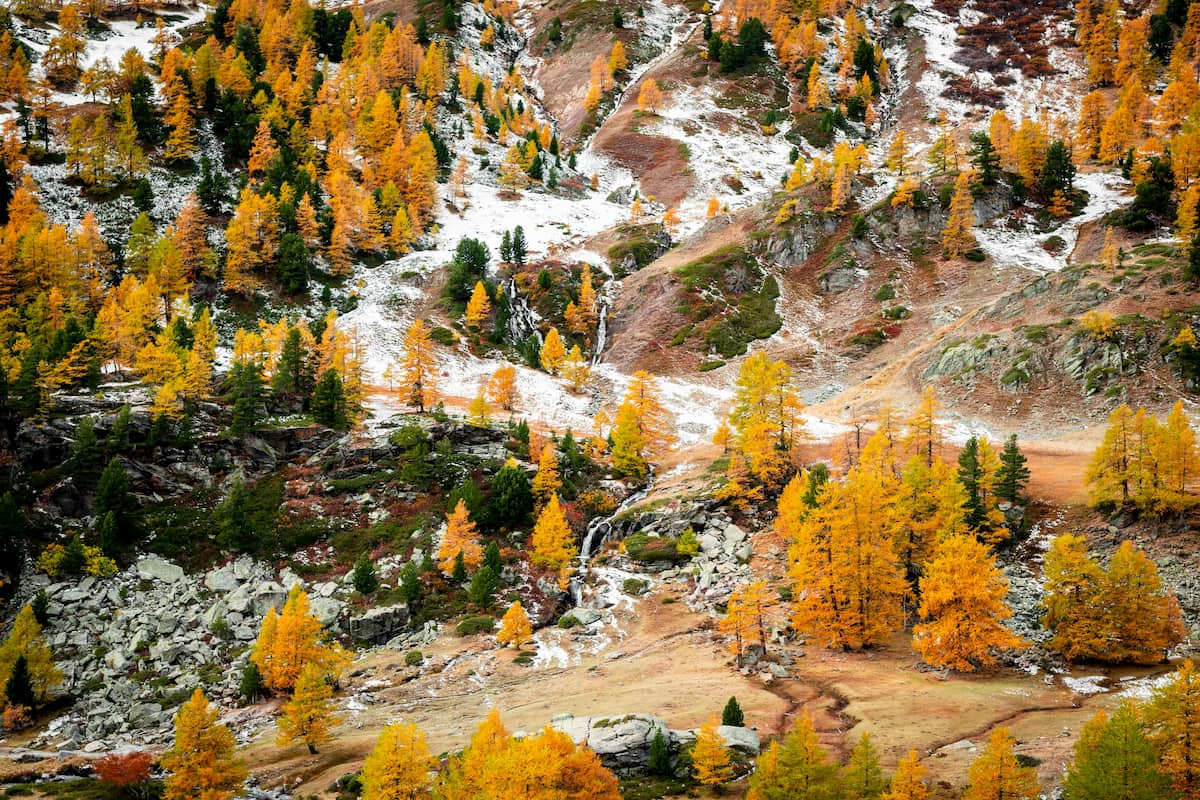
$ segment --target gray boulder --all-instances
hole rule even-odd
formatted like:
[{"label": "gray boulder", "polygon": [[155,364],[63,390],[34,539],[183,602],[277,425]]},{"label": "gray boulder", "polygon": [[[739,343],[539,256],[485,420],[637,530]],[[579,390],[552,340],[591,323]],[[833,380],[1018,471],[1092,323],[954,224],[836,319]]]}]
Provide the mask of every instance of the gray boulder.
[{"label": "gray boulder", "polygon": [[154,580],[171,583],[182,580],[185,572],[178,566],[156,555],[150,555],[139,560],[136,565],[138,576],[145,580]]},{"label": "gray boulder", "polygon": [[380,643],[391,639],[406,629],[410,614],[405,604],[371,609],[359,617],[350,618],[346,629],[353,639],[373,643]]},{"label": "gray boulder", "polygon": [[576,744],[586,744],[600,759],[605,766],[620,774],[627,774],[643,770],[648,765],[650,745],[659,731],[667,738],[671,734],[663,720],[649,715],[633,714],[619,717],[573,717],[565,715],[554,718],[553,727],[571,737]]}]

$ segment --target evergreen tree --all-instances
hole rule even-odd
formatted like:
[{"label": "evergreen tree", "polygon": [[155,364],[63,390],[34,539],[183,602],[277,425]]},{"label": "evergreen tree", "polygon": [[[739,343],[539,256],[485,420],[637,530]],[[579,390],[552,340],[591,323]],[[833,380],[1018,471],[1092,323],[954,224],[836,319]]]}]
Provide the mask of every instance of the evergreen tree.
[{"label": "evergreen tree", "polygon": [[232,417],[229,431],[236,436],[242,436],[258,426],[265,419],[267,411],[263,377],[261,364],[247,361],[234,364],[231,377],[233,388],[231,395],[232,403]]},{"label": "evergreen tree", "polygon": [[722,725],[740,727],[744,725],[744,715],[735,696],[731,696],[724,708],[722,714]]},{"label": "evergreen tree", "polygon": [[525,470],[515,463],[507,464],[498,471],[492,481],[491,486],[492,495],[490,509],[490,519],[496,527],[514,528],[524,525],[533,509],[533,497],[529,478]]},{"label": "evergreen tree", "polygon": [[472,578],[468,591],[468,599],[474,605],[482,609],[486,609],[490,607],[499,582],[496,574],[489,566],[485,565],[480,567]]},{"label": "evergreen tree", "polygon": [[277,262],[280,280],[287,291],[296,294],[307,290],[310,254],[302,236],[296,233],[290,232],[283,235],[277,253]]},{"label": "evergreen tree", "polygon": [[972,145],[969,151],[969,156],[978,174],[980,184],[984,186],[994,186],[999,178],[1001,159],[986,131],[976,131],[970,135]]},{"label": "evergreen tree", "polygon": [[979,455],[979,442],[977,437],[973,436],[968,439],[958,457],[958,479],[966,494],[967,524],[973,528],[978,527],[984,520],[986,511],[983,505],[980,486],[982,478],[982,471]]},{"label": "evergreen tree", "polygon": [[353,586],[358,593],[365,596],[373,593],[379,588],[379,579],[374,564],[365,552],[357,561],[354,568],[352,578]]},{"label": "evergreen tree", "polygon": [[522,226],[518,225],[513,229],[512,242],[512,263],[522,267],[525,263],[527,255],[527,245],[526,236]]},{"label": "evergreen tree", "polygon": [[12,179],[5,159],[0,159],[0,225],[7,225],[9,218],[9,208],[13,195]]},{"label": "evergreen tree", "polygon": [[512,263],[512,239],[510,231],[506,229],[503,233],[500,246],[500,258],[503,263]]},{"label": "evergreen tree", "polygon": [[658,728],[651,742],[647,771],[650,775],[663,776],[672,776],[668,743],[662,729]]},{"label": "evergreen tree", "polygon": [[335,369],[327,369],[318,382],[313,392],[310,407],[314,420],[336,430],[345,430],[349,425],[347,406],[342,379]]},{"label": "evergreen tree", "polygon": [[5,686],[5,696],[10,705],[26,707],[32,709],[36,704],[36,696],[32,685],[27,657],[23,653],[18,655],[12,666],[10,674]]},{"label": "evergreen tree", "polygon": [[1075,168],[1072,161],[1070,149],[1060,140],[1056,140],[1047,149],[1042,173],[1041,186],[1047,197],[1057,191],[1068,193],[1072,190],[1075,173]]},{"label": "evergreen tree", "polygon": [[84,416],[76,427],[71,460],[72,473],[79,485],[85,487],[93,487],[101,472],[101,466],[102,452],[95,431],[93,419],[89,416]]},{"label": "evergreen tree", "polygon": [[1023,499],[1023,495],[1030,473],[1026,465],[1027,458],[1020,451],[1016,434],[1012,434],[1006,441],[1000,456],[1001,467],[997,475],[996,490],[997,497],[1010,503],[1017,504]]},{"label": "evergreen tree", "polygon": [[239,686],[239,695],[248,703],[255,702],[267,693],[258,667],[253,661],[249,661],[243,668]]},{"label": "evergreen tree", "polygon": [[209,214],[220,214],[223,205],[228,199],[228,192],[226,179],[222,174],[214,171],[212,161],[206,156],[201,156],[201,177],[196,189],[196,193],[203,209]]},{"label": "evergreen tree", "polygon": [[409,561],[401,571],[400,588],[400,593],[406,604],[411,608],[417,604],[420,598],[421,590],[420,569],[415,561]]},{"label": "evergreen tree", "polygon": [[302,334],[299,326],[290,326],[280,350],[272,377],[271,388],[275,393],[297,397],[311,394],[313,381],[311,360],[304,346]]},{"label": "evergreen tree", "polygon": [[490,541],[484,549],[483,565],[491,569],[496,576],[500,575],[502,568],[502,563],[499,545],[494,541]]},{"label": "evergreen tree", "polygon": [[857,741],[851,752],[849,761],[843,774],[843,784],[847,792],[848,797],[854,800],[879,800],[887,786],[879,762],[878,752],[872,743],[869,733],[864,732]]},{"label": "evergreen tree", "polygon": [[122,544],[130,543],[133,539],[134,516],[138,510],[138,503],[132,493],[128,476],[120,460],[114,459],[108,463],[100,477],[95,498],[97,516],[101,518],[110,513],[114,515],[117,530],[121,531]]},{"label": "evergreen tree", "polygon": [[460,584],[466,581],[467,574],[463,552],[460,548],[457,552],[454,558],[450,576],[454,583]]}]

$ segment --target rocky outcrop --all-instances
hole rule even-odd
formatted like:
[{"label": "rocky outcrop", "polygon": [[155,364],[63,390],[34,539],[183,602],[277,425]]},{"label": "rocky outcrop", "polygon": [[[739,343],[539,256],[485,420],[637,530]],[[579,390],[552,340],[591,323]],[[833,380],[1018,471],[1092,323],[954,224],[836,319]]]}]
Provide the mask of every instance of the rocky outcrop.
[{"label": "rocky outcrop", "polygon": [[409,621],[409,611],[405,604],[374,608],[357,617],[353,617],[348,620],[348,633],[353,641],[371,644],[386,642],[404,631]]},{"label": "rocky outcrop", "polygon": [[[696,739],[696,730],[671,730],[661,718],[643,714],[630,714],[622,716],[598,716],[576,717],[570,714],[562,714],[553,719],[551,726],[571,737],[575,743],[585,745],[597,754],[603,764],[621,776],[644,771],[649,764],[650,746],[660,732],[671,750],[673,764],[679,764],[678,753],[692,746]],[[743,727],[721,726],[717,729],[727,746],[748,757],[756,757],[759,752],[759,738],[754,731]]]}]

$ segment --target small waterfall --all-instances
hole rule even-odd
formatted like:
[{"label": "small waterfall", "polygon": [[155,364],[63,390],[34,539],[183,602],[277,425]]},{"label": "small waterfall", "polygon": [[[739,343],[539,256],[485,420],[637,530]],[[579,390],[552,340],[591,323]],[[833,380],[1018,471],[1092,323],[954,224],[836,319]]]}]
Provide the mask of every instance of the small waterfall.
[{"label": "small waterfall", "polygon": [[574,605],[578,607],[582,604],[584,582],[589,570],[589,561],[592,554],[604,544],[613,529],[613,522],[617,517],[647,496],[653,486],[653,473],[651,473],[647,483],[644,487],[628,496],[610,516],[595,519],[590,522],[582,542],[579,558],[580,564],[579,571],[571,577],[568,589]]},{"label": "small waterfall", "polygon": [[504,290],[508,299],[510,310],[510,314],[508,322],[508,331],[514,342],[523,342],[531,336],[535,336],[540,348],[542,337],[537,324],[539,317],[528,304],[527,300],[519,293],[514,279],[510,277],[504,284]]},{"label": "small waterfall", "polygon": [[607,321],[609,305],[607,297],[600,297],[598,305],[598,318],[595,347],[592,359],[592,366],[596,365],[600,363],[606,343],[607,337]]}]

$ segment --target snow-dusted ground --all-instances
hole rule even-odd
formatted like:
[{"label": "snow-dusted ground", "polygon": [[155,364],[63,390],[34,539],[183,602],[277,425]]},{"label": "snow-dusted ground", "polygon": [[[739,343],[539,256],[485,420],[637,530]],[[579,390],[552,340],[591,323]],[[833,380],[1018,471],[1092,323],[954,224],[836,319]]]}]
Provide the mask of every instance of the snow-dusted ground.
[{"label": "snow-dusted ground", "polygon": [[[1089,192],[1089,202],[1080,214],[1067,220],[1059,228],[1047,233],[1022,229],[1011,229],[1005,225],[1005,217],[989,227],[977,228],[974,232],[980,248],[999,266],[1016,266],[1039,272],[1061,271],[1075,247],[1080,227],[1085,224],[1101,218],[1129,201],[1128,182],[1118,174],[1104,173],[1089,173],[1076,176],[1076,187]],[[1065,242],[1057,256],[1047,252],[1041,244],[1052,235],[1060,236]]]},{"label": "snow-dusted ground", "polygon": [[[655,116],[643,117],[639,127],[646,135],[660,135],[678,140],[688,151],[688,168],[695,176],[694,190],[679,204],[680,230],[685,235],[698,230],[706,221],[708,200],[714,197],[734,210],[757,203],[780,187],[780,177],[790,170],[788,158],[792,146],[784,137],[788,127],[783,126],[774,136],[765,136],[753,116],[741,115],[735,110],[725,110],[718,105],[715,91],[709,83],[696,88],[685,86],[668,94],[668,104]],[[736,180],[745,188],[737,193],[727,185],[726,180]]]}]

